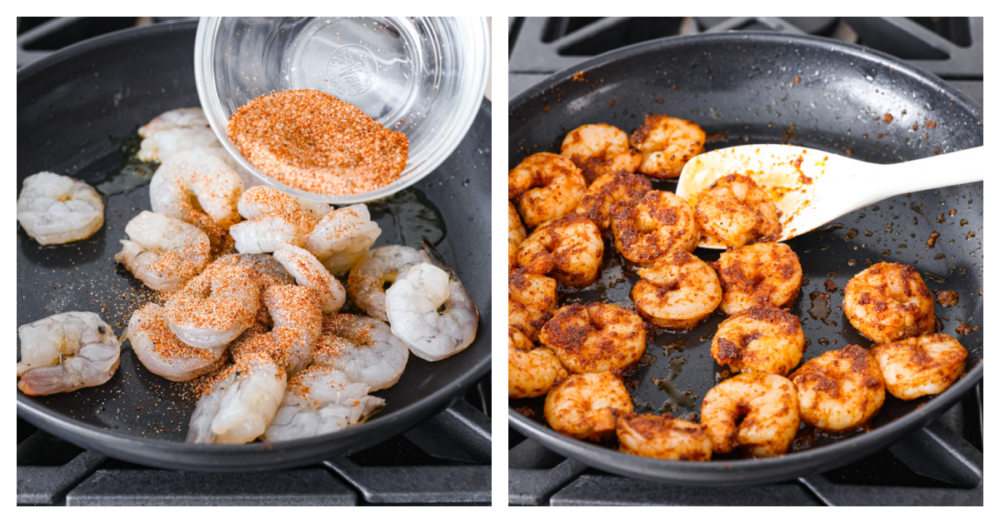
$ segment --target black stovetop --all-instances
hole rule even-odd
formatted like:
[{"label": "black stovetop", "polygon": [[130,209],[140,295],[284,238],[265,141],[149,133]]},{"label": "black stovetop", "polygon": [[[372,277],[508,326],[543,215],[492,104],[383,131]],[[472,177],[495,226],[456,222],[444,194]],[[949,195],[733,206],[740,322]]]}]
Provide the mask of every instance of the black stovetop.
[{"label": "black stovetop", "polygon": [[[783,483],[748,487],[680,487],[605,473],[555,453],[509,428],[509,503],[513,505],[983,505],[983,427],[982,384],[978,384],[962,401],[925,429],[915,432],[891,447],[828,472]],[[607,51],[652,39],[709,32],[767,30],[820,36],[862,45],[897,56],[938,75],[981,104],[983,100],[983,18],[768,18],[764,17],[716,18],[513,18],[509,20],[509,98],[552,74]]]}]

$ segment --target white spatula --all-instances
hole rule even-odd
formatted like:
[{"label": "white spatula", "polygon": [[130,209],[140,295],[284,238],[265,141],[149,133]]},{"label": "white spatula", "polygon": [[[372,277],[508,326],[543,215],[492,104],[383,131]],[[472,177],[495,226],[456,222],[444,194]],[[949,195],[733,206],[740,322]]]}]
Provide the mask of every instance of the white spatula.
[{"label": "white spatula", "polygon": [[[686,164],[679,179],[676,194],[695,205],[698,194],[720,177],[731,174],[746,174],[770,194],[780,212],[783,229],[779,242],[796,237],[862,207],[896,195],[983,180],[983,173],[988,167],[985,147],[979,147],[918,160],[886,165],[869,163],[813,149],[790,145],[764,144],[739,146],[717,150],[696,156]],[[710,239],[703,238],[699,247],[721,249],[726,247]]]}]

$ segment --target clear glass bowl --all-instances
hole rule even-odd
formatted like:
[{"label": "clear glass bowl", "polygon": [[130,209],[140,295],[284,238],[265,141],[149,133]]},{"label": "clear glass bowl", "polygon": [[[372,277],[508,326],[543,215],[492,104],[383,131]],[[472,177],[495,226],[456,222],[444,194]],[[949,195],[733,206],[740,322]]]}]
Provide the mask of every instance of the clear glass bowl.
[{"label": "clear glass bowl", "polygon": [[[195,44],[195,71],[199,99],[211,126],[227,151],[246,169],[266,183],[296,197],[336,204],[365,202],[387,197],[425,177],[446,159],[468,131],[482,101],[489,72],[489,32],[485,18],[419,17],[365,18],[201,18]],[[289,89],[317,89],[353,104],[386,127],[404,133],[409,139],[408,163],[398,179],[378,190],[352,195],[330,195],[307,192],[287,186],[261,173],[238,152],[226,132],[229,117],[242,105],[259,96]]]}]

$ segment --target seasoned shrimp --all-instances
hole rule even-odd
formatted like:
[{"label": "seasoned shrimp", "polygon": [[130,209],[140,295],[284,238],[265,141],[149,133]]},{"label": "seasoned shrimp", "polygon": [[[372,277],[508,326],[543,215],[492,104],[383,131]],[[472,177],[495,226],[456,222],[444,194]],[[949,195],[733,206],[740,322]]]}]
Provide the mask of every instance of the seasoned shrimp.
[{"label": "seasoned shrimp", "polygon": [[843,308],[849,322],[864,336],[877,343],[885,343],[911,337],[934,333],[935,322],[934,299],[918,272],[911,266],[903,264],[880,262],[854,276],[846,286]]},{"label": "seasoned shrimp", "polygon": [[524,240],[526,236],[526,231],[514,206],[509,200],[508,203],[508,271],[513,270],[517,264],[517,251],[518,247]]},{"label": "seasoned shrimp", "polygon": [[566,217],[546,223],[536,229],[520,245],[518,251],[518,264],[531,274],[548,274],[564,285],[579,287],[585,287],[596,280],[604,252],[604,245],[599,230],[595,224],[583,215],[574,213]]},{"label": "seasoned shrimp", "polygon": [[537,341],[539,330],[557,313],[557,281],[545,276],[526,273],[516,272],[509,275],[508,280],[508,321],[509,325],[516,328],[532,342]]},{"label": "seasoned shrimp", "polygon": [[161,114],[139,129],[138,134],[144,138],[140,145],[140,149],[137,155],[139,160],[165,162],[180,152],[195,150],[199,150],[228,156],[217,139],[201,107],[194,107],[171,110]]},{"label": "seasoned shrimp", "polygon": [[370,316],[383,321],[387,321],[385,310],[386,297],[384,287],[386,283],[393,284],[399,275],[418,263],[429,262],[429,257],[423,252],[409,247],[397,245],[389,245],[370,250],[350,271],[348,281],[348,292],[356,304]]},{"label": "seasoned shrimp", "polygon": [[634,312],[612,304],[590,303],[585,305],[573,304],[562,307],[556,315],[542,327],[539,339],[542,345],[553,350],[565,367],[572,372],[578,373],[599,372],[626,368],[639,360],[646,349],[646,332],[641,318]]},{"label": "seasoned shrimp", "polygon": [[698,424],[675,418],[670,414],[659,415],[630,413],[618,416],[616,430],[620,445],[619,450],[629,454],[660,459],[688,461],[709,461],[712,453],[712,441],[706,431]]},{"label": "seasoned shrimp", "polygon": [[722,299],[722,289],[717,275],[710,265],[686,251],[677,249],[662,257],[651,267],[638,269],[638,273],[642,279],[635,283],[631,293],[637,311],[643,318],[657,326],[674,330],[691,330],[717,308]]},{"label": "seasoned shrimp", "polygon": [[576,212],[583,214],[592,220],[602,232],[610,229],[612,225],[612,217],[611,212],[615,204],[620,202],[624,205],[630,205],[637,200],[652,190],[652,185],[648,178],[626,172],[615,172],[605,174],[594,180],[587,190]]},{"label": "seasoned shrimp", "polygon": [[719,276],[723,290],[723,297],[720,307],[723,312],[731,316],[742,314],[755,305],[790,308],[798,296],[802,280],[802,270],[797,255],[784,243],[758,243],[724,252],[714,266]]},{"label": "seasoned shrimp", "polygon": [[384,406],[385,401],[381,398],[368,395],[369,385],[351,382],[345,374],[329,367],[312,366],[288,380],[288,387],[276,413],[260,440],[267,442],[273,442],[312,437],[339,431],[353,425],[360,424]]},{"label": "seasoned shrimp", "polygon": [[348,379],[353,382],[366,384],[373,391],[386,389],[394,385],[404,372],[410,350],[405,342],[394,335],[384,322],[363,316],[344,314],[331,314],[323,318],[321,335],[313,351],[313,360],[315,364],[324,365],[345,373]]},{"label": "seasoned shrimp", "polygon": [[263,291],[263,302],[273,322],[273,328],[266,334],[272,338],[269,355],[273,361],[283,368],[288,374],[293,375],[307,367],[313,356],[313,349],[322,332],[323,316],[319,300],[315,292],[308,288],[294,285],[274,285]]},{"label": "seasoned shrimp", "polygon": [[218,258],[212,265],[238,265],[252,270],[256,273],[261,292],[274,285],[291,285],[295,284],[294,278],[288,274],[282,265],[269,254],[232,254]]},{"label": "seasoned shrimp", "polygon": [[685,164],[693,157],[703,152],[707,134],[694,122],[663,115],[651,115],[646,117],[644,124],[630,136],[631,145],[644,156],[638,170],[639,172],[653,177],[662,179],[679,177]]},{"label": "seasoned shrimp", "polygon": [[569,375],[553,352],[548,349],[535,347],[531,341],[517,329],[511,325],[508,329],[508,397],[513,398],[529,398],[541,396],[547,393],[556,381],[564,379]]},{"label": "seasoned shrimp", "polygon": [[359,204],[338,209],[325,215],[307,236],[305,248],[315,255],[332,274],[346,273],[362,258],[375,242],[381,233],[381,229],[371,218],[367,205]]},{"label": "seasoned shrimp", "polygon": [[578,168],[569,160],[559,155],[548,153],[537,153],[525,159],[516,167],[509,172],[508,199],[513,200],[527,228],[533,228],[545,222],[563,217],[573,212],[579,204],[586,189],[586,181]]},{"label": "seasoned shrimp", "polygon": [[329,273],[323,265],[310,253],[304,249],[289,245],[285,245],[273,253],[274,259],[281,263],[288,273],[293,276],[298,284],[313,290],[318,295],[322,305],[322,311],[327,314],[339,311],[346,301],[346,292],[341,283]]},{"label": "seasoned shrimp", "polygon": [[689,204],[671,192],[663,191],[649,191],[639,199],[628,202],[619,202],[612,208],[612,229],[614,233],[616,247],[623,257],[636,264],[647,266],[668,254],[671,250],[679,249],[691,252],[696,248],[700,239],[700,232]]},{"label": "seasoned shrimp", "polygon": [[631,413],[633,409],[631,399],[621,379],[611,372],[575,374],[553,387],[546,396],[544,407],[545,417],[551,427],[562,434],[579,439],[599,440],[614,433],[616,426],[616,418],[621,415]]},{"label": "seasoned shrimp", "polygon": [[20,360],[17,365],[18,387],[24,394],[32,396],[47,395],[101,385],[111,378],[119,366],[120,344],[113,331],[97,314],[89,312],[67,312],[54,315],[19,327],[18,334],[20,341]]},{"label": "seasoned shrimp", "polygon": [[889,393],[902,400],[911,400],[922,396],[942,393],[948,388],[964,373],[967,351],[957,340],[948,335],[939,333],[910,338],[873,347],[871,352],[880,367],[885,386]]},{"label": "seasoned shrimp", "polygon": [[252,270],[238,265],[213,264],[187,283],[182,289],[173,295],[165,305],[165,313],[171,329],[181,341],[196,348],[209,349],[224,345],[232,341],[253,324],[260,305],[260,290]]},{"label": "seasoned shrimp", "polygon": [[237,207],[239,213],[245,220],[254,220],[275,214],[283,214],[302,211],[299,200],[278,190],[268,186],[257,186],[246,189],[240,196]]},{"label": "seasoned shrimp", "polygon": [[318,222],[313,217],[305,213],[296,211],[283,214],[273,214],[261,218],[240,222],[230,227],[229,232],[234,241],[234,246],[239,253],[272,253],[286,245],[302,248],[305,244],[308,235]]},{"label": "seasoned shrimp", "polygon": [[79,180],[49,172],[41,172],[24,178],[21,191],[17,201],[17,218],[26,233],[42,245],[61,244],[86,239],[95,233],[104,224],[104,206],[101,197],[93,187]]},{"label": "seasoned shrimp", "polygon": [[780,236],[782,229],[775,204],[771,197],[748,176],[736,174],[731,174],[717,180],[708,188],[698,194],[695,210],[695,217],[704,234],[731,248],[737,248],[751,243],[775,241]]},{"label": "seasoned shrimp", "polygon": [[852,430],[864,425],[880,410],[885,398],[885,389],[882,376],[877,362],[868,351],[856,345],[849,345],[841,350],[829,351],[806,362],[789,377],[797,389],[800,414],[803,422],[821,429],[835,432]]},{"label": "seasoned shrimp", "polygon": [[604,175],[624,171],[630,173],[635,172],[642,161],[642,155],[630,147],[628,135],[623,131],[613,126],[601,123],[584,125],[575,129],[566,135],[561,147],[561,155],[571,160],[581,171],[588,184]]},{"label": "seasoned shrimp", "polygon": [[226,345],[208,349],[195,348],[181,342],[170,329],[163,308],[159,305],[150,303],[133,313],[129,321],[127,335],[138,358],[149,371],[172,381],[182,382],[191,380],[219,368],[226,360]]},{"label": "seasoned shrimp", "polygon": [[115,261],[123,263],[128,270],[149,287],[154,290],[171,292],[180,289],[186,282],[200,273],[208,264],[211,247],[207,234],[197,227],[184,222],[168,215],[143,211],[126,225],[125,230],[129,240],[121,240],[122,250],[114,256]]},{"label": "seasoned shrimp", "polygon": [[785,377],[771,374],[751,373],[738,375],[715,386],[704,397],[701,409],[701,421],[712,440],[714,453],[727,454],[739,448],[754,457],[772,457],[785,454],[793,441],[800,424],[798,398],[794,384]]},{"label": "seasoned shrimp", "polygon": [[754,306],[742,315],[731,317],[720,324],[713,339],[711,347],[711,356],[721,365],[728,365],[732,372],[760,372],[785,376],[798,365],[803,355],[805,344],[805,338],[799,318],[781,309],[768,306]]}]

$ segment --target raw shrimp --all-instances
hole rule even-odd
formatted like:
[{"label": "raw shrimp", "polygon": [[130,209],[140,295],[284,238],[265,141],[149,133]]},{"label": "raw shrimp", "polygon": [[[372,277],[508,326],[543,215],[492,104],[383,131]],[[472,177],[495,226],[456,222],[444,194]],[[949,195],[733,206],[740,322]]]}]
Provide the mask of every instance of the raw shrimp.
[{"label": "raw shrimp", "polygon": [[717,275],[710,265],[684,250],[675,249],[648,268],[641,268],[636,271],[642,277],[633,287],[631,294],[637,311],[643,318],[657,326],[674,330],[691,330],[717,308],[722,299],[722,289]]},{"label": "raw shrimp", "polygon": [[509,200],[508,203],[508,271],[513,270],[517,264],[517,251],[518,247],[524,240],[526,236],[526,231],[514,206]]},{"label": "raw shrimp", "polygon": [[256,273],[261,292],[274,285],[291,285],[295,284],[294,278],[288,274],[282,265],[269,254],[232,254],[218,258],[212,265],[237,265],[251,269]]},{"label": "raw shrimp", "polygon": [[899,399],[910,400],[923,396],[943,393],[963,374],[968,352],[955,338],[941,333],[921,336],[874,346],[871,351],[880,368],[888,392]]},{"label": "raw shrimp", "polygon": [[165,162],[180,152],[198,149],[206,152],[211,151],[216,154],[229,155],[222,148],[201,108],[194,107],[171,110],[161,114],[139,129],[138,133],[143,139],[137,157],[143,161],[152,161]]},{"label": "raw shrimp", "polygon": [[843,308],[848,321],[863,335],[878,344],[933,333],[935,322],[934,299],[918,272],[910,265],[882,262],[873,265],[852,278],[845,288]]},{"label": "raw shrimp", "polygon": [[565,435],[580,439],[599,440],[614,433],[618,416],[632,412],[633,408],[630,396],[620,378],[611,372],[575,374],[553,387],[546,396],[544,407],[545,418],[553,429]]},{"label": "raw shrimp", "polygon": [[717,385],[706,393],[701,408],[701,421],[712,440],[714,453],[727,454],[739,448],[754,457],[772,457],[785,454],[793,441],[800,424],[798,398],[794,384],[785,377],[771,374],[749,373],[735,376]]},{"label": "raw shrimp", "polygon": [[539,331],[557,312],[557,281],[545,276],[519,272],[508,275],[508,321],[509,325],[516,328],[532,342],[537,341]]},{"label": "raw shrimp", "polygon": [[687,461],[709,461],[712,453],[712,442],[704,428],[695,423],[675,418],[670,413],[662,415],[629,413],[619,416],[617,420],[616,431],[620,444],[619,450],[629,454],[660,459]]},{"label": "raw shrimp", "polygon": [[771,197],[748,176],[736,174],[731,174],[717,180],[708,188],[698,194],[695,209],[695,217],[704,234],[731,248],[741,247],[751,243],[775,241],[780,236],[782,229],[775,204]]},{"label": "raw shrimp", "polygon": [[214,264],[192,279],[165,304],[165,312],[171,329],[181,341],[196,348],[211,349],[231,342],[252,325],[260,305],[260,290],[252,270],[238,265]]},{"label": "raw shrimp", "polygon": [[628,135],[623,131],[613,126],[604,123],[584,125],[575,129],[566,135],[561,147],[561,155],[571,160],[581,171],[588,184],[601,176],[624,171],[630,173],[635,172],[642,161],[642,155],[630,147]]},{"label": "raw shrimp", "polygon": [[129,222],[124,228],[129,240],[121,240],[122,250],[114,256],[115,261],[123,263],[130,272],[153,290],[171,292],[180,289],[186,282],[200,273],[208,264],[211,247],[207,234],[197,227],[165,214],[143,211]]},{"label": "raw shrimp", "polygon": [[513,398],[528,398],[537,397],[548,393],[555,382],[566,378],[568,374],[554,353],[548,349],[535,347],[530,340],[517,329],[512,326],[508,328],[508,397]]},{"label": "raw shrimp", "polygon": [[553,350],[565,367],[572,372],[579,373],[602,372],[615,369],[623,369],[638,361],[646,350],[646,332],[641,318],[634,312],[612,304],[589,303],[585,305],[573,304],[562,307],[554,317],[542,327],[539,339],[542,345]]},{"label": "raw shrimp", "polygon": [[533,228],[545,222],[563,217],[573,212],[579,204],[586,189],[586,181],[578,168],[569,160],[559,155],[550,153],[537,153],[525,159],[516,167],[509,172],[508,183],[508,199],[513,201],[522,218],[526,227]]},{"label": "raw shrimp", "polygon": [[299,200],[278,190],[268,186],[255,186],[244,191],[239,198],[237,208],[240,215],[247,220],[255,220],[269,215],[299,212],[301,208]]},{"label": "raw shrimp", "polygon": [[363,316],[344,314],[331,314],[323,318],[321,335],[313,351],[313,363],[328,366],[344,373],[350,381],[367,385],[371,391],[386,389],[395,384],[404,372],[410,350],[405,342],[394,335],[384,322]]},{"label": "raw shrimp", "polygon": [[283,368],[288,374],[293,375],[307,367],[313,356],[312,352],[322,332],[323,316],[319,300],[315,292],[309,288],[292,285],[274,285],[263,291],[263,303],[273,321],[273,327],[268,334],[272,339],[269,355],[273,361]]},{"label": "raw shrimp", "polygon": [[340,274],[348,272],[358,261],[362,259],[381,234],[381,230],[377,223],[372,221],[367,206],[362,203],[335,210],[325,215],[307,236],[305,248],[315,255],[332,274]]},{"label": "raw shrimp", "polygon": [[785,376],[798,365],[803,355],[805,344],[805,337],[798,317],[784,310],[768,306],[756,306],[751,308],[744,314],[728,318],[719,325],[711,344],[711,356],[721,365],[728,365],[732,372],[760,372]]},{"label": "raw shrimp", "polygon": [[20,379],[17,386],[23,393],[31,396],[46,395],[101,385],[111,378],[119,366],[120,344],[113,331],[97,314],[89,312],[67,312],[54,315],[19,327],[18,334],[21,343],[17,374]]},{"label": "raw shrimp", "polygon": [[273,257],[295,278],[297,283],[316,292],[321,302],[323,313],[330,313],[339,311],[346,301],[346,293],[341,283],[329,273],[326,269],[312,254],[305,250],[291,245],[284,245],[273,253]]},{"label": "raw shrimp", "polygon": [[182,343],[170,329],[163,308],[159,305],[150,303],[133,313],[129,321],[127,335],[138,358],[149,371],[172,381],[181,382],[191,380],[219,368],[226,360],[226,345],[208,349],[199,349]]},{"label": "raw shrimp", "polygon": [[806,362],[789,377],[797,388],[800,416],[805,423],[824,430],[837,432],[850,430],[863,426],[880,410],[885,398],[885,389],[879,365],[868,351],[856,345],[849,345],[843,349],[827,352]]},{"label": "raw shrimp", "polygon": [[290,245],[300,248],[305,245],[307,237],[317,222],[313,217],[303,212],[297,211],[283,214],[274,214],[260,218],[236,223],[229,229],[229,233],[233,239],[235,248],[241,253],[273,253],[284,245]]},{"label": "raw shrimp", "polygon": [[21,191],[17,201],[17,218],[27,234],[42,245],[61,244],[86,239],[99,230],[104,221],[104,207],[101,197],[93,187],[79,180],[49,172],[41,172],[24,178]]},{"label": "raw shrimp", "polygon": [[587,190],[576,212],[584,215],[591,219],[602,232],[610,230],[612,221],[611,212],[615,204],[621,202],[625,205],[629,205],[652,190],[652,185],[648,178],[626,172],[616,172],[606,174],[594,180]]},{"label": "raw shrimp", "polygon": [[546,223],[536,229],[520,245],[518,251],[518,263],[525,271],[535,274],[548,274],[564,285],[579,287],[585,287],[596,280],[604,252],[604,244],[599,230],[595,224],[583,215],[574,213],[563,218]]},{"label": "raw shrimp", "polygon": [[784,243],[758,243],[724,252],[714,266],[719,276],[723,290],[723,297],[720,307],[723,312],[731,316],[742,314],[755,305],[788,308],[792,307],[799,293],[802,281],[802,270],[797,255]]},{"label": "raw shrimp", "polygon": [[429,262],[429,258],[425,253],[409,247],[397,245],[390,245],[371,250],[366,253],[364,258],[351,269],[348,280],[348,290],[355,303],[370,316],[383,321],[387,321],[385,310],[385,292],[384,287],[386,283],[393,284],[398,276],[417,263]]},{"label": "raw shrimp", "polygon": [[630,136],[631,145],[644,155],[638,171],[644,174],[661,179],[679,177],[685,164],[693,157],[703,152],[707,134],[694,122],[662,115],[651,115],[646,117],[644,124]]},{"label": "raw shrimp", "polygon": [[360,424],[384,406],[385,402],[382,398],[368,395],[369,389],[367,384],[351,382],[345,374],[332,368],[314,365],[292,377],[277,412],[261,438],[265,443],[312,437],[339,431],[353,425]]},{"label": "raw shrimp", "polygon": [[614,233],[616,247],[623,257],[636,264],[647,266],[666,255],[673,249],[679,249],[691,252],[696,248],[700,239],[700,232],[689,204],[671,192],[663,191],[648,191],[644,196],[630,202],[618,202],[612,209],[612,229]]}]

